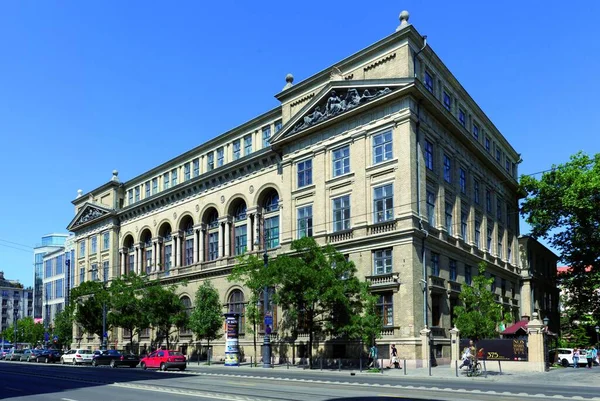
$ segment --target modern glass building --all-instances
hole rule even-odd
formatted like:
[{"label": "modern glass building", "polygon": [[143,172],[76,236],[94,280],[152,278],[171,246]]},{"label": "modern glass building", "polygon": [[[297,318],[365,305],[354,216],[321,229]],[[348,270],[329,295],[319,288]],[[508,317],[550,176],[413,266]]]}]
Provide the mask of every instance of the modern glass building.
[{"label": "modern glass building", "polygon": [[34,319],[42,319],[43,311],[43,288],[44,266],[44,255],[50,252],[55,252],[64,246],[66,239],[70,236],[67,234],[60,234],[54,233],[43,236],[41,244],[34,248],[34,278],[33,283],[34,295]]}]

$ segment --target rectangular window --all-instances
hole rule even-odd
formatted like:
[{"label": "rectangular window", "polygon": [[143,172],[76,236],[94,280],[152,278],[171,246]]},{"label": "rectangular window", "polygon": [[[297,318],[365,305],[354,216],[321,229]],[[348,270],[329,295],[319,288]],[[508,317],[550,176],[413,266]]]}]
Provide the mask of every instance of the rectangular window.
[{"label": "rectangular window", "polygon": [[91,280],[93,281],[97,281],[98,279],[98,265],[94,263],[94,264],[91,265]]},{"label": "rectangular window", "polygon": [[108,250],[110,247],[110,234],[109,232],[105,232],[104,234],[103,232],[103,250]]},{"label": "rectangular window", "polygon": [[216,260],[218,257],[218,232],[213,232],[215,233],[209,233],[208,238],[208,259],[209,261]]},{"label": "rectangular window", "polygon": [[241,255],[245,253],[247,248],[247,225],[243,224],[245,225],[240,225],[235,227],[235,245],[234,243],[235,248],[234,252],[236,256]]},{"label": "rectangular window", "polygon": [[80,247],[79,257],[84,257],[86,252],[85,240],[82,240],[79,245]]},{"label": "rectangular window", "polygon": [[312,184],[312,160],[308,159],[297,163],[297,184],[299,188]]},{"label": "rectangular window", "polygon": [[374,223],[385,222],[393,219],[393,184],[389,184],[380,187],[374,188],[373,207],[374,215],[373,219]]},{"label": "rectangular window", "polygon": [[275,133],[277,133],[281,130],[282,126],[282,121],[280,120],[278,121],[276,121],[274,125],[275,131]]},{"label": "rectangular window", "polygon": [[490,225],[491,223],[488,219],[487,226],[488,224],[487,231],[487,250],[490,254],[492,251],[491,247],[492,241],[493,229]]},{"label": "rectangular window", "polygon": [[83,283],[85,280],[85,269],[86,268],[82,267],[80,269],[80,283]]},{"label": "rectangular window", "polygon": [[463,240],[463,241],[468,242],[468,223],[467,225],[468,219],[468,214],[469,213],[462,209],[461,214],[461,236]]},{"label": "rectangular window", "polygon": [[52,268],[52,261],[50,260],[46,260],[44,264],[44,277],[47,278],[51,277],[53,275]]},{"label": "rectangular window", "polygon": [[486,198],[486,209],[487,213],[491,213],[492,208],[492,204],[491,191],[488,189],[486,189],[486,194],[485,192]]},{"label": "rectangular window", "polygon": [[220,167],[224,165],[224,149],[223,147],[219,147],[217,150],[217,167]]},{"label": "rectangular window", "polygon": [[461,125],[464,127],[466,126],[466,119],[465,112],[461,109],[459,108],[458,118]]},{"label": "rectangular window", "polygon": [[262,144],[263,149],[269,147],[270,145],[271,130],[270,126],[269,126],[262,128]]},{"label": "rectangular window", "polygon": [[92,236],[91,239],[91,254],[93,254],[97,253],[97,236]]},{"label": "rectangular window", "polygon": [[127,191],[128,195],[128,205],[134,204],[133,203],[133,190],[131,189]]},{"label": "rectangular window", "polygon": [[151,194],[151,192],[150,181],[146,181],[145,185],[144,183],[145,193],[145,198],[149,198]]},{"label": "rectangular window", "polygon": [[382,320],[382,325],[385,327],[393,326],[393,293],[384,293],[379,296],[376,308],[377,313]]},{"label": "rectangular window", "polygon": [[103,264],[103,281],[106,282],[108,281],[109,275],[109,261],[104,261]]},{"label": "rectangular window", "polygon": [[507,251],[507,261],[510,263],[512,263],[512,240],[511,238],[508,242]]},{"label": "rectangular window", "polygon": [[173,187],[177,185],[178,181],[178,171],[177,169],[173,169],[172,171],[171,169],[171,186]]},{"label": "rectangular window", "polygon": [[433,192],[431,191],[427,191],[427,200],[426,198],[427,206],[427,212],[428,222],[431,227],[435,227],[436,222],[435,221],[435,196]]},{"label": "rectangular window", "polygon": [[467,285],[471,285],[472,283],[472,267],[468,265],[465,265],[465,282]]},{"label": "rectangular window", "polygon": [[265,219],[265,245],[267,249],[271,249],[275,248],[279,246],[279,216],[276,216]]},{"label": "rectangular window", "polygon": [[479,138],[479,128],[477,124],[473,124],[473,129],[472,134],[473,132],[473,136],[478,142]]},{"label": "rectangular window", "polygon": [[457,264],[456,260],[450,259],[449,262],[449,277],[450,281],[452,281],[456,282],[457,280]]},{"label": "rectangular window", "polygon": [[502,201],[500,197],[496,197],[497,214],[497,218],[500,222],[502,219]]},{"label": "rectangular window", "polygon": [[186,181],[190,180],[191,176],[191,168],[190,163],[186,163],[185,165],[184,163],[184,180]]},{"label": "rectangular window", "polygon": [[152,195],[156,194],[158,191],[158,178],[153,178],[152,181]]},{"label": "rectangular window", "polygon": [[481,227],[481,220],[477,219],[475,221],[475,246],[478,248],[480,248]]},{"label": "rectangular window", "polygon": [[449,235],[453,235],[453,204],[450,202],[446,201],[445,206],[445,222],[447,231]]},{"label": "rectangular window", "polygon": [[197,158],[192,161],[193,171],[193,177],[198,177],[200,173],[200,166],[199,159]]},{"label": "rectangular window", "polygon": [[501,151],[498,145],[496,144],[495,143],[496,154],[496,158],[497,162],[501,163]]},{"label": "rectangular window", "polygon": [[503,259],[504,256],[503,251],[503,241],[504,231],[503,229],[499,227],[498,229],[497,248],[497,256],[502,259]]},{"label": "rectangular window", "polygon": [[214,154],[215,153],[211,152],[207,154],[207,171],[212,171],[214,168]]},{"label": "rectangular window", "polygon": [[509,159],[506,156],[505,161],[505,168],[507,172],[510,172],[510,167],[511,163]]},{"label": "rectangular window", "polygon": [[374,264],[374,274],[378,275],[383,274],[387,274],[392,272],[392,249],[387,249],[383,250],[377,250],[373,252]]},{"label": "rectangular window", "polygon": [[337,149],[332,152],[333,166],[333,178],[350,172],[349,146],[344,146],[344,147]]},{"label": "rectangular window", "polygon": [[252,136],[250,135],[248,135],[244,137],[244,155],[246,156],[252,153]]},{"label": "rectangular window", "polygon": [[430,275],[432,276],[439,277],[440,273],[439,264],[439,254],[437,253],[432,252],[431,255],[431,262],[430,271],[431,269]]},{"label": "rectangular window", "polygon": [[488,153],[490,152],[490,140],[487,136],[485,139],[485,148]]},{"label": "rectangular window", "polygon": [[473,185],[474,204],[480,204],[480,185],[478,180],[474,180]]},{"label": "rectangular window", "polygon": [[170,187],[170,173],[166,172],[168,173],[164,173],[163,178],[163,190],[169,189]]},{"label": "rectangular window", "polygon": [[430,73],[426,71],[425,72],[425,77],[424,82],[425,80],[425,85],[426,89],[433,93],[434,89],[434,82],[432,77]]},{"label": "rectangular window", "polygon": [[171,267],[172,261],[172,245],[165,245],[164,250],[165,257],[164,264],[165,270],[164,268],[165,274],[166,275],[168,275]]},{"label": "rectangular window", "polygon": [[312,237],[313,233],[312,210],[312,205],[297,208],[297,238]]},{"label": "rectangular window", "polygon": [[63,279],[59,279],[56,281],[55,292],[55,298],[62,298],[63,296],[64,281]]},{"label": "rectangular window", "polygon": [[64,257],[63,255],[59,255],[56,259],[56,271],[55,273],[56,275],[63,274],[64,261]]},{"label": "rectangular window", "polygon": [[492,280],[491,285],[491,290],[494,294],[496,292],[497,286],[496,280],[496,276],[492,274],[491,276]]},{"label": "rectangular window", "polygon": [[433,146],[432,143],[426,140],[425,143],[425,155],[424,153],[425,159],[425,164],[427,169],[432,170],[433,170],[434,166]]},{"label": "rectangular window", "polygon": [[506,279],[502,278],[501,281],[501,292],[502,296],[505,296],[506,292]]},{"label": "rectangular window", "polygon": [[346,230],[350,229],[350,196],[346,195],[341,197],[333,199],[333,230],[334,232]]},{"label": "rectangular window", "polygon": [[194,255],[193,251],[194,245],[194,239],[192,238],[190,239],[186,239],[185,242],[185,251],[184,260],[185,266],[188,266],[193,264],[193,259]]},{"label": "rectangular window", "polygon": [[373,136],[373,163],[376,164],[387,160],[391,160],[393,156],[392,133],[393,132],[389,131],[384,133],[378,134]]},{"label": "rectangular window", "polygon": [[135,269],[134,262],[135,260],[133,252],[132,254],[128,255],[128,261],[129,259],[128,266],[128,270],[129,272],[133,272]]},{"label": "rectangular window", "polygon": [[459,176],[460,174],[459,181],[461,193],[466,194],[466,189],[467,191],[466,185],[467,187],[466,180],[466,171],[461,167],[459,170]]},{"label": "rectangular window", "polygon": [[452,181],[452,169],[451,160],[445,153],[444,155],[444,180],[449,183],[453,182]]},{"label": "rectangular window", "polygon": [[233,160],[238,160],[241,156],[241,141],[238,139],[233,142]]},{"label": "rectangular window", "polygon": [[445,108],[449,111],[451,111],[452,107],[452,101],[450,96],[445,90],[443,93],[443,103]]},{"label": "rectangular window", "polygon": [[138,186],[136,186],[134,190],[135,190],[135,202],[139,202],[140,200],[140,187]]}]

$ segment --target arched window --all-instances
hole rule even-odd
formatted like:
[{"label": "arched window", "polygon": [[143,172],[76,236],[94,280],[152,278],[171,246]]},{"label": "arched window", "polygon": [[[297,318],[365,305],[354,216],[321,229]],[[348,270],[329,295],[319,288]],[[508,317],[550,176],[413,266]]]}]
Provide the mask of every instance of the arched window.
[{"label": "arched window", "polygon": [[264,202],[263,206],[265,210],[265,212],[269,212],[276,211],[279,209],[279,196],[277,192],[273,191],[267,195]]},{"label": "arched window", "polygon": [[231,292],[229,296],[227,306],[228,312],[233,313],[239,313],[238,324],[239,334],[244,334],[245,330],[245,307],[244,296],[242,291],[236,289]]},{"label": "arched window", "polygon": [[271,249],[279,246],[279,222],[280,224],[279,215],[279,194],[272,188],[266,195],[263,202],[264,214],[264,225],[263,229],[264,237],[264,245],[266,249]]},{"label": "arched window", "polygon": [[241,221],[246,219],[246,206],[245,202],[240,202],[235,209],[234,213],[234,217],[235,221]]}]

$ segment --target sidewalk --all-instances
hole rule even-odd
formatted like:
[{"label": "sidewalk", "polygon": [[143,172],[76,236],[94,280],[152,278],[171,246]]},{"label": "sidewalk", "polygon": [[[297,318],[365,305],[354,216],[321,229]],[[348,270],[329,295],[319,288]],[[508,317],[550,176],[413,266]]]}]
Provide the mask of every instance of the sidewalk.
[{"label": "sidewalk", "polygon": [[465,369],[459,370],[457,378],[455,368],[448,365],[443,365],[431,368],[431,376],[428,368],[410,368],[405,371],[401,369],[383,369],[383,373],[356,369],[326,369],[314,368],[310,370],[304,366],[292,365],[275,365],[270,369],[263,368],[262,366],[252,367],[248,364],[235,367],[224,366],[222,362],[213,363],[209,366],[202,363],[198,365],[193,362],[188,365],[188,371],[221,374],[231,374],[254,375],[295,378],[300,378],[322,374],[328,380],[337,378],[347,380],[348,376],[363,377],[375,377],[396,378],[400,381],[414,379],[437,381],[461,381],[466,380],[495,382],[534,383],[546,384],[551,383],[567,386],[596,385],[600,379],[600,367],[591,370],[583,369],[553,368],[548,372],[499,372],[496,365],[496,371],[491,370],[479,377],[467,377]]}]

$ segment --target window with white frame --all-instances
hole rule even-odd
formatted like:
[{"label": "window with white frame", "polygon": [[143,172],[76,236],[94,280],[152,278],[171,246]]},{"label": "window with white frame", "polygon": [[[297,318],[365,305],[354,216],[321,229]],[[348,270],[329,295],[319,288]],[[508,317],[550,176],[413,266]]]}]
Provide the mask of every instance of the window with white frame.
[{"label": "window with white frame", "polygon": [[96,253],[97,253],[97,235],[96,237],[95,235],[91,237],[91,253],[92,255]]},{"label": "window with white frame", "polygon": [[507,248],[507,259],[508,263],[512,263],[512,239],[511,237],[508,241]]},{"label": "window with white frame", "polygon": [[464,110],[463,110],[459,108],[458,118],[461,125],[464,127],[466,126],[466,118]]},{"label": "window with white frame", "polygon": [[236,256],[241,255],[245,253],[247,249],[247,225],[245,224],[235,225],[235,236],[234,253]]},{"label": "window with white frame", "polygon": [[233,142],[233,160],[238,160],[241,156],[241,141],[238,139]]},{"label": "window with white frame", "polygon": [[170,173],[168,172],[163,174],[163,189],[165,190],[170,188]]},{"label": "window with white frame", "polygon": [[439,254],[434,252],[431,252],[430,273],[431,276],[439,277],[440,273],[439,264]]},{"label": "window with white frame", "polygon": [[146,181],[145,185],[144,183],[145,193],[145,198],[149,198],[151,194],[151,190],[150,181]]},{"label": "window with white frame", "polygon": [[312,205],[306,205],[308,206],[299,207],[297,210],[297,238],[312,237],[313,233],[313,218]]},{"label": "window with white frame", "polygon": [[425,71],[424,76],[424,84],[427,90],[429,90],[432,94],[434,90],[434,81],[432,75],[427,71]]},{"label": "window with white frame", "polygon": [[198,158],[197,158],[192,161],[193,169],[193,177],[198,177],[200,173],[200,163]]},{"label": "window with white frame", "polygon": [[263,149],[269,147],[270,145],[271,130],[270,126],[267,126],[262,128],[262,145]]},{"label": "window with white frame", "polygon": [[128,205],[134,204],[133,203],[133,189],[129,189],[127,192],[128,198]]},{"label": "window with white frame", "polygon": [[380,294],[376,306],[377,313],[382,320],[382,325],[385,327],[393,326],[393,292],[388,292]]},{"label": "window with white frame", "polygon": [[489,253],[493,252],[492,251],[492,244],[493,228],[490,219],[488,219],[487,222],[487,239],[486,248]]},{"label": "window with white frame", "polygon": [[139,202],[140,200],[140,186],[136,186],[134,190],[135,192],[135,202]]},{"label": "window with white frame", "polygon": [[503,245],[504,229],[500,227],[498,227],[498,236],[497,243],[498,241],[497,248],[497,256],[502,259],[504,256],[503,249]]},{"label": "window with white frame", "polygon": [[312,159],[307,159],[297,163],[297,184],[298,188],[304,187],[312,184]]},{"label": "window with white frame", "polygon": [[175,187],[178,183],[178,171],[177,169],[173,169],[172,171],[171,169],[171,186]]},{"label": "window with white frame", "polygon": [[277,133],[281,130],[282,126],[282,122],[283,121],[279,120],[277,121],[276,121],[274,125],[275,133]]},{"label": "window with white frame", "polygon": [[391,130],[383,133],[377,134],[373,136],[373,163],[375,164],[380,163],[387,160],[391,160],[393,156],[393,151],[392,134]]},{"label": "window with white frame", "polygon": [[208,235],[208,261],[212,261],[217,259],[219,254],[218,251],[218,232],[210,232]]},{"label": "window with white frame", "polygon": [[382,250],[377,250],[373,251],[373,255],[374,273],[376,275],[387,274],[392,272],[392,249],[384,249]]},{"label": "window with white frame", "polygon": [[80,247],[79,251],[79,256],[80,258],[85,256],[86,252],[86,247],[85,238],[83,241],[82,239],[79,245]]},{"label": "window with white frame", "polygon": [[224,165],[224,149],[223,147],[219,147],[217,150],[217,167],[220,167]]},{"label": "window with white frame", "polygon": [[341,176],[350,172],[349,146],[347,145],[332,151],[333,169],[332,167],[333,173],[333,177]]},{"label": "window with white frame", "polygon": [[156,177],[152,179],[152,195],[158,193],[158,178]]},{"label": "window with white frame", "polygon": [[214,152],[209,152],[207,155],[207,171],[211,171],[214,170],[215,165],[214,164]]},{"label": "window with white frame", "polygon": [[393,201],[393,184],[388,184],[378,187],[374,188],[373,205],[373,211],[374,215],[373,218],[374,223],[385,222],[393,219],[393,208],[394,210]]},{"label": "window with white frame", "polygon": [[428,190],[426,195],[427,211],[428,222],[430,226],[435,227],[436,222],[435,219],[435,195],[433,191]]},{"label": "window with white frame", "polygon": [[98,266],[96,263],[92,263],[94,264],[91,264],[91,280],[94,281],[98,281]]},{"label": "window with white frame", "polygon": [[244,155],[246,156],[252,153],[252,136],[250,135],[248,135],[244,137]]},{"label": "window with white frame", "polygon": [[334,232],[346,230],[350,230],[350,195],[345,195],[332,200],[333,208],[333,230]]},{"label": "window with white frame", "polygon": [[468,212],[465,210],[461,210],[461,236],[463,240],[463,241],[468,242]]},{"label": "window with white frame", "polygon": [[108,250],[110,247],[110,234],[109,232],[105,232],[104,234],[103,232],[103,250]]},{"label": "window with white frame", "polygon": [[267,249],[271,249],[275,248],[279,246],[279,216],[274,216],[265,219],[265,245]]},{"label": "window with white frame", "polygon": [[186,163],[185,165],[184,163],[184,180],[186,181],[190,180],[191,176],[191,168],[190,163]]},{"label": "window with white frame", "polygon": [[453,235],[453,204],[452,202],[447,200],[445,203],[445,223],[447,231],[449,235]]},{"label": "window with white frame", "polygon": [[445,91],[443,91],[443,103],[445,108],[449,111],[451,111],[452,107],[452,100],[450,95]]}]

